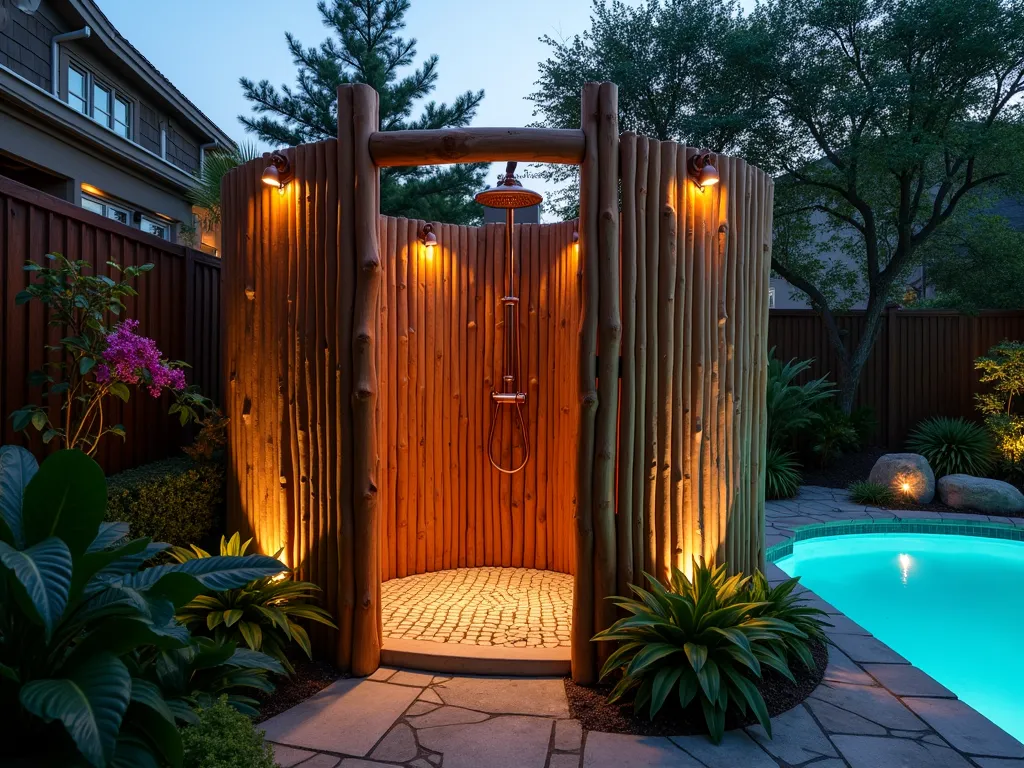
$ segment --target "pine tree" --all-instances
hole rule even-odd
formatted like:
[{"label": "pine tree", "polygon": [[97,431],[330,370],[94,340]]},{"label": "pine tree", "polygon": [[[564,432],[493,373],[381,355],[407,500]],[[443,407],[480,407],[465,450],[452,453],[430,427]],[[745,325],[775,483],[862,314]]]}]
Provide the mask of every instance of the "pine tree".
[{"label": "pine tree", "polygon": [[[425,98],[435,89],[438,77],[438,57],[432,54],[413,72],[400,77],[400,70],[411,65],[416,54],[416,39],[403,39],[399,34],[405,26],[404,17],[410,6],[409,0],[320,0],[317,6],[324,24],[333,34],[317,48],[306,48],[289,32],[285,38],[297,70],[297,87],[282,86],[280,91],[265,79],[256,83],[245,77],[239,79],[246,98],[251,102],[254,115],[238,117],[248,131],[269,144],[288,146],[323,140],[337,135],[337,86],[344,83],[366,83],[379,92],[381,130],[433,129],[463,127],[470,123],[485,93],[466,91],[450,105],[427,102],[418,118],[412,118],[415,102]],[[483,186],[486,164],[381,168],[381,208],[383,214],[462,224],[478,223],[482,213],[471,197]]]}]

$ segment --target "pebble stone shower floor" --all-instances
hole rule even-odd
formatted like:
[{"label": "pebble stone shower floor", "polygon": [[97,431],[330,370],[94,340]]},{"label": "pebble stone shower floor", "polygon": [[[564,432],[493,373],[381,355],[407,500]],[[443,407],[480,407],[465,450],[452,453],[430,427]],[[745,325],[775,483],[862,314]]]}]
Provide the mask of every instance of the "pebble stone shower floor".
[{"label": "pebble stone shower floor", "polygon": [[386,638],[501,647],[553,647],[570,646],[573,590],[572,575],[543,570],[516,568],[484,567],[440,571],[390,580],[382,584],[383,629]]}]

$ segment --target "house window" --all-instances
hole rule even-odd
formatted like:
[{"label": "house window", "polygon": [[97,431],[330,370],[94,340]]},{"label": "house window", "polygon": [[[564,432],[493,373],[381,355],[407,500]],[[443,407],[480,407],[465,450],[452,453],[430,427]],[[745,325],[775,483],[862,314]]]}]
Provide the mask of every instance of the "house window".
[{"label": "house window", "polygon": [[71,66],[68,71],[68,103],[71,107],[84,114],[88,114],[87,87],[87,75],[83,72]]},{"label": "house window", "polygon": [[165,240],[169,239],[169,226],[165,223],[160,222],[142,215],[140,228],[145,232]]},{"label": "house window", "polygon": [[114,220],[126,225],[130,225],[131,214],[129,210],[106,201],[82,195],[82,207],[85,209],[97,214]]},{"label": "house window", "polygon": [[93,88],[93,109],[92,116],[94,120],[108,127],[111,127],[111,92],[102,86],[94,83]]},{"label": "house window", "polygon": [[115,96],[114,101],[113,126],[114,131],[125,138],[130,138],[130,104],[119,96]]},{"label": "house window", "polygon": [[774,287],[770,287],[768,291],[768,305],[769,309],[775,309],[775,304],[776,290]]}]

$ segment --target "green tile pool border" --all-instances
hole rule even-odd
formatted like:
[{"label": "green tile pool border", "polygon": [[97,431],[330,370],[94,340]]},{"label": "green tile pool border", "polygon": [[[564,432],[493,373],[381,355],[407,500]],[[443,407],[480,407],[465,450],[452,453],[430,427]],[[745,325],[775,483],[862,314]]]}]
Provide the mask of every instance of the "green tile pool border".
[{"label": "green tile pool border", "polygon": [[874,534],[902,534],[913,533],[974,536],[1024,542],[1024,529],[990,522],[941,519],[929,520],[909,518],[908,519],[835,521],[805,526],[795,530],[793,538],[766,548],[766,560],[773,563],[792,554],[794,543],[810,539],[841,535]]}]

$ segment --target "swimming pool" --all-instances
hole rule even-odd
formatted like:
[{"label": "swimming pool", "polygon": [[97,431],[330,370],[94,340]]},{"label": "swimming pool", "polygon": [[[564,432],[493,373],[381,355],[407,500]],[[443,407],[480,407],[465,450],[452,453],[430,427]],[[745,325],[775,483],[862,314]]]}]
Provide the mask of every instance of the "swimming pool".
[{"label": "swimming pool", "polygon": [[795,542],[792,555],[776,561],[776,565],[831,604],[1019,740],[1024,738],[1024,542],[954,535],[912,534],[867,534],[824,537]]}]

